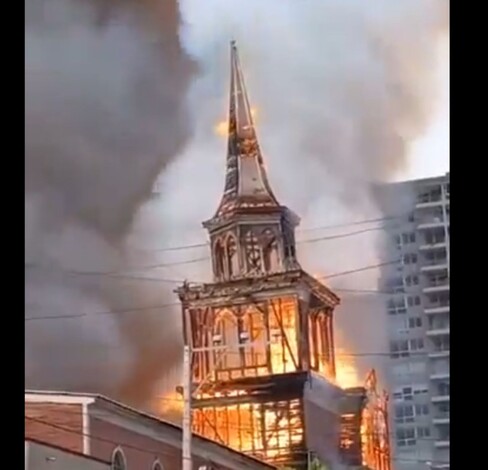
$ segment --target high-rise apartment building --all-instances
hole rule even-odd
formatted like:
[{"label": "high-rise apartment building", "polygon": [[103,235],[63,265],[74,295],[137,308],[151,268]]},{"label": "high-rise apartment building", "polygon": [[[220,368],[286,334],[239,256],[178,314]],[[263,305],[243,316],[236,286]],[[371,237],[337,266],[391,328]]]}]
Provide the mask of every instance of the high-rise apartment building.
[{"label": "high-rise apartment building", "polygon": [[449,347],[450,341],[450,265],[449,261],[450,245],[450,181],[449,174],[445,176],[392,184],[387,189],[390,199],[403,200],[408,199],[407,210],[388,223],[388,236],[400,261],[383,273],[385,287],[389,293],[386,297],[386,311],[390,352],[386,375],[391,396],[391,436],[394,452],[394,469],[406,470],[449,469],[450,429],[449,409],[450,397]]}]

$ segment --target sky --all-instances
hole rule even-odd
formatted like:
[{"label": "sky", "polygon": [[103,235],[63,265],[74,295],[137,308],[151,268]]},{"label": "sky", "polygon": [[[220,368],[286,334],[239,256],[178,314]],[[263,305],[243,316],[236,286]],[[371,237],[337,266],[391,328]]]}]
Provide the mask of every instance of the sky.
[{"label": "sky", "polygon": [[439,90],[440,94],[437,109],[436,116],[431,125],[427,133],[420,139],[415,142],[412,147],[409,167],[405,173],[400,175],[400,179],[414,179],[441,175],[449,171],[449,154],[450,150],[449,135],[449,45],[449,39],[445,39],[439,46]]}]

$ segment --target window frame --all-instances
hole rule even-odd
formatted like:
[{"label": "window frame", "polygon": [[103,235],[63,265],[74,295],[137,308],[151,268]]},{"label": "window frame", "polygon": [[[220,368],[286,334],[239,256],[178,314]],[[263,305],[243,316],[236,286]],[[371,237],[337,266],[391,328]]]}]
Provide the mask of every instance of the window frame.
[{"label": "window frame", "polygon": [[[111,462],[111,470],[127,470],[127,460],[123,451],[121,447],[117,446],[113,451],[112,453]],[[122,460],[122,467],[116,466],[116,459],[119,455]]]}]

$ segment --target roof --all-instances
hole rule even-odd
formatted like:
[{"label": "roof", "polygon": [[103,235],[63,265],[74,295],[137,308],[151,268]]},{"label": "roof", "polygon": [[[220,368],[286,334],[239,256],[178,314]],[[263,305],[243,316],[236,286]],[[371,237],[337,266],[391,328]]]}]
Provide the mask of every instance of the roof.
[{"label": "roof", "polygon": [[[145,412],[136,409],[117,401],[100,394],[92,393],[83,393],[60,391],[25,390],[25,395],[52,396],[52,397],[63,396],[84,399],[92,399],[95,401],[100,401],[116,407],[134,417],[138,417],[150,421],[154,424],[164,426],[178,433],[182,433],[182,427]],[[218,452],[224,452],[237,459],[243,459],[258,466],[263,469],[275,469],[275,467],[253,457],[239,452],[219,443],[196,434],[193,434],[192,440],[205,446],[214,448]]]}]

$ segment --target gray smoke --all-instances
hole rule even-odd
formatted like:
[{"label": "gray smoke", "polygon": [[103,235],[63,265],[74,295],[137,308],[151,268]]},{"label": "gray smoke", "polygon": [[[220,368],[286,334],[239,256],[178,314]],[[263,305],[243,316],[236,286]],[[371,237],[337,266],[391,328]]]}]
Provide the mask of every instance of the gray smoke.
[{"label": "gray smoke", "polygon": [[[225,140],[214,134],[213,125],[226,118],[229,70],[229,39],[237,40],[251,101],[257,107],[257,126],[271,182],[280,200],[302,216],[302,228],[318,227],[393,215],[403,210],[394,204],[386,211],[374,191],[374,186],[392,179],[407,168],[410,144],[425,131],[430,122],[436,103],[438,41],[448,32],[448,2],[444,0],[328,0],[322,1],[260,0],[184,0],[181,7],[185,22],[184,43],[202,65],[202,74],[189,93],[197,129],[192,143],[161,177],[161,200],[138,219],[138,229],[145,233],[144,246],[151,248],[199,243],[207,239],[199,222],[213,214],[221,195],[224,177]],[[326,275],[375,264],[396,256],[384,249],[379,230],[347,238],[299,245],[303,267],[315,274]],[[381,296],[340,293],[344,301],[336,317],[342,345],[351,352],[382,352],[386,350],[384,342],[384,303]],[[331,279],[329,284],[340,289],[378,289],[378,269],[365,272]],[[189,279],[210,280],[208,259],[165,269],[168,276],[175,271]],[[298,233],[300,239],[328,236],[382,225],[377,223],[360,226]],[[160,259],[178,262],[197,259],[209,253],[206,249],[193,249],[170,254],[160,253]],[[171,227],[164,244],[153,236],[163,229],[162,220],[172,220]],[[379,363],[372,356],[359,363],[361,374]]]},{"label": "gray smoke", "polygon": [[[99,272],[125,272],[135,259],[125,242],[138,209],[149,199],[156,177],[183,148],[192,132],[186,104],[187,89],[196,70],[194,63],[182,49],[179,38],[180,16],[177,0],[27,0],[26,5],[26,220],[26,387],[87,390],[109,393],[134,404],[143,404],[153,393],[157,382],[179,359],[179,330],[174,321],[168,321],[168,309],[147,308],[172,302],[168,292],[159,284],[93,274]],[[75,316],[62,319],[42,318],[54,316]]]}]

